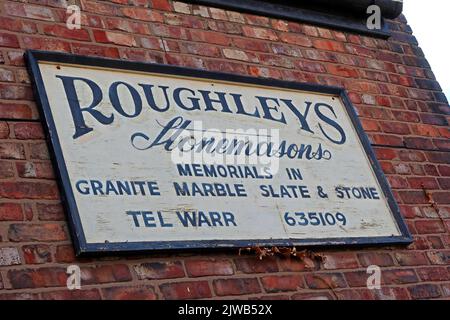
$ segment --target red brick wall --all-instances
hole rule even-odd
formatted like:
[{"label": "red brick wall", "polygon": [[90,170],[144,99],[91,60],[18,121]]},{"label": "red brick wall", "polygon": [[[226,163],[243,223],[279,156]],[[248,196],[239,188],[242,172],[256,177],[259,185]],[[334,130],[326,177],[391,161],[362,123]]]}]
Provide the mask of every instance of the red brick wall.
[{"label": "red brick wall", "polygon": [[[163,0],[73,1],[83,8],[82,30],[72,31],[65,28],[64,0],[1,0],[0,8],[0,299],[19,298],[43,299],[58,298],[138,298],[161,299],[186,298],[273,298],[298,299],[320,297],[332,299],[357,298],[386,299],[450,298],[450,169],[448,104],[405,20],[400,18],[390,24],[394,34],[388,41],[280,20]],[[325,265],[315,266],[295,259],[271,258],[260,261],[252,256],[238,256],[237,250],[196,253],[161,253],[117,258],[75,259],[38,113],[23,60],[24,50],[29,48],[60,51],[121,59],[170,64],[249,75],[346,87],[392,187],[415,242],[407,248],[396,247],[320,250],[327,258]],[[67,265],[76,263],[81,266],[83,291],[68,291],[65,287]],[[377,292],[366,289],[366,266],[376,264],[382,267],[383,290]]]}]

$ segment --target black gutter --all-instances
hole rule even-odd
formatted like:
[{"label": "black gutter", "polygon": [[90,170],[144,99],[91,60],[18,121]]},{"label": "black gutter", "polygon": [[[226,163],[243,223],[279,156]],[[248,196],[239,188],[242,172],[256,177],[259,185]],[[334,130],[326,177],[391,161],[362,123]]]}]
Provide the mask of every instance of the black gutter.
[{"label": "black gutter", "polygon": [[[290,1],[282,0],[278,1],[258,0],[182,0],[183,2],[220,8],[270,17],[307,23],[328,28],[372,36],[387,39],[390,35],[389,30],[383,18],[393,18],[399,15],[402,10],[402,3],[398,0],[304,0]],[[368,15],[366,12],[367,7],[372,4],[376,4],[380,6],[382,17],[381,28],[372,30],[366,27],[366,23]]]}]

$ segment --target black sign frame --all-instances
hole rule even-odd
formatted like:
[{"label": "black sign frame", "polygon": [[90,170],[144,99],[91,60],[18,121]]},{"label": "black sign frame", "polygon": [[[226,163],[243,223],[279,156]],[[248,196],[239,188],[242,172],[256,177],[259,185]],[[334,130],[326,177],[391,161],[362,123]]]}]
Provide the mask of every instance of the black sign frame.
[{"label": "black sign frame", "polygon": [[[28,70],[31,76],[33,89],[40,113],[41,121],[45,122],[44,127],[53,164],[57,174],[62,200],[67,216],[76,255],[89,255],[103,253],[140,253],[153,250],[218,248],[237,248],[261,246],[340,246],[406,245],[412,243],[413,239],[403,219],[390,187],[373,151],[367,136],[349,99],[344,88],[272,79],[266,79],[218,72],[214,72],[168,65],[126,61],[75,55],[63,53],[34,50],[27,50],[25,56]],[[306,239],[263,239],[241,240],[204,240],[182,241],[157,241],[108,243],[87,243],[84,233],[78,210],[55,125],[51,112],[38,61],[79,65],[90,67],[100,67],[135,71],[193,77],[212,80],[217,80],[305,91],[313,93],[332,94],[339,96],[344,105],[364,149],[371,163],[376,178],[379,183],[390,208],[401,235],[397,236]]]}]

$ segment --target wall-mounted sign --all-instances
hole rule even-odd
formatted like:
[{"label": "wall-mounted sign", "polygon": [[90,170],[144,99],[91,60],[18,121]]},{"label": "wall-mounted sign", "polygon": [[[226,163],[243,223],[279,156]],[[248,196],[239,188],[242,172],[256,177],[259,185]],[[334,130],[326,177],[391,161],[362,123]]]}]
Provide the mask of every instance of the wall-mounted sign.
[{"label": "wall-mounted sign", "polygon": [[273,80],[268,80],[168,66],[127,62],[43,52],[29,51],[27,59],[46,124],[78,253],[105,251],[129,251],[155,249],[281,245],[300,245],[406,243],[410,241],[410,236],[400,216],[398,208],[348,98],[342,89]]}]

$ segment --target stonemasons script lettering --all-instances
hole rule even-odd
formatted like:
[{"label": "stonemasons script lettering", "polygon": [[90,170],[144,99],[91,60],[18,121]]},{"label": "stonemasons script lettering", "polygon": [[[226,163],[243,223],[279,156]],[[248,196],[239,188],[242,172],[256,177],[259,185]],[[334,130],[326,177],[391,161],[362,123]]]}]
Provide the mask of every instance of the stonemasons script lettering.
[{"label": "stonemasons script lettering", "polygon": [[[252,143],[245,139],[220,139],[209,137],[194,141],[180,136],[186,130],[192,130],[192,122],[189,118],[190,113],[221,113],[238,117],[255,118],[272,123],[288,125],[288,119],[295,119],[295,125],[301,130],[297,132],[312,136],[319,136],[322,140],[337,145],[345,144],[347,138],[345,131],[340,124],[333,106],[321,101],[301,101],[273,96],[265,96],[262,89],[260,95],[254,95],[245,104],[240,93],[194,89],[187,87],[172,87],[164,84],[140,83],[133,85],[124,81],[112,81],[107,85],[102,87],[93,80],[87,78],[62,75],[55,75],[62,82],[74,125],[73,140],[95,131],[93,121],[105,126],[110,125],[119,117],[133,119],[145,112],[155,112],[155,115],[175,110],[180,113],[164,123],[157,121],[148,125],[161,127],[160,133],[153,137],[144,132],[136,132],[130,138],[130,142],[136,150],[146,150],[160,146],[168,152],[176,148],[184,152],[205,152],[237,155],[242,154],[297,159],[318,160],[331,158],[331,152],[320,143],[314,145],[282,140],[275,142]],[[81,89],[86,97],[86,91],[91,102],[81,105],[79,97]],[[112,110],[97,107],[107,104]]]}]

